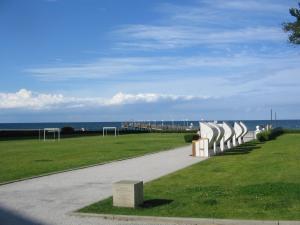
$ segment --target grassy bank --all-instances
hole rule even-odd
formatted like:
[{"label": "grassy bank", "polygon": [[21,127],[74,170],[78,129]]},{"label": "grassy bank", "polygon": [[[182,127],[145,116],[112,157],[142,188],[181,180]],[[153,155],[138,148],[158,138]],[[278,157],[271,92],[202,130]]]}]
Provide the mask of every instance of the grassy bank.
[{"label": "grassy bank", "polygon": [[178,134],[174,133],[166,134],[158,134],[140,134],[124,135],[116,137],[110,136],[103,137],[101,136],[81,137],[61,139],[61,141],[47,141],[45,142],[32,139],[26,140],[0,140],[0,183],[43,174],[53,172],[104,162],[151,153],[185,145],[184,138],[184,134]]},{"label": "grassy bank", "polygon": [[135,215],[157,216],[219,218],[265,219],[300,220],[300,213],[300,134],[284,134],[276,139],[265,143],[252,142],[228,152],[223,155],[214,157],[210,159],[156,180],[145,185],[145,203],[137,209],[118,208],[112,207],[112,198],[104,200],[82,209],[81,212]]}]

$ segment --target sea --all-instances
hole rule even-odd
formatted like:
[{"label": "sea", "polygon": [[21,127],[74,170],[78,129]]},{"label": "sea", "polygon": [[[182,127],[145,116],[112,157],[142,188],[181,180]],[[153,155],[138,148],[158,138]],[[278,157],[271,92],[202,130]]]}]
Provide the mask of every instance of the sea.
[{"label": "sea", "polygon": [[[123,122],[53,122],[49,123],[0,123],[0,130],[19,129],[32,129],[55,128],[60,128],[68,126],[72,127],[77,130],[81,130],[83,127],[85,130],[96,131],[101,131],[103,127],[114,127],[121,128]],[[274,121],[266,120],[242,120],[248,128],[248,130],[255,130],[256,126],[264,127],[268,124],[272,124],[273,127],[280,127],[290,129],[300,129],[300,120],[278,120]],[[155,121],[134,121],[137,122],[141,122],[151,124],[176,125],[187,126],[191,126],[195,128],[199,127],[199,121],[168,121],[159,120]],[[232,125],[235,121],[231,120],[227,120],[226,122]],[[223,122],[222,120],[217,122]],[[128,122],[133,122],[132,120]]]}]

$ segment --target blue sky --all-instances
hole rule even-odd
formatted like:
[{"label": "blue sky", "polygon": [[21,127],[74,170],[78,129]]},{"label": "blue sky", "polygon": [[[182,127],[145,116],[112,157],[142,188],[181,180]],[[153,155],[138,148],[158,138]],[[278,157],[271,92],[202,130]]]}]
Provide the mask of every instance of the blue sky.
[{"label": "blue sky", "polygon": [[287,9],[297,6],[297,0],[189,0],[185,1],[133,0],[120,1],[114,0],[30,0],[26,1],[2,0],[0,6],[0,122],[108,121],[134,120],[158,120],[207,119],[211,120],[234,119],[268,119],[271,106],[277,113],[280,119],[300,119],[300,48],[287,43],[287,36],[281,28],[283,22],[292,20]]}]

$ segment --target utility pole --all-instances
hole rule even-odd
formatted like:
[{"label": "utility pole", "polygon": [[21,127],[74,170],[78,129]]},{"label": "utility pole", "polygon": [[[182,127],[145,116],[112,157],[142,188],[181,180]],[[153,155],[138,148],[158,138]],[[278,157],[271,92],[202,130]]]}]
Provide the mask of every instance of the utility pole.
[{"label": "utility pole", "polygon": [[271,108],[271,124],[272,126],[273,113]]}]

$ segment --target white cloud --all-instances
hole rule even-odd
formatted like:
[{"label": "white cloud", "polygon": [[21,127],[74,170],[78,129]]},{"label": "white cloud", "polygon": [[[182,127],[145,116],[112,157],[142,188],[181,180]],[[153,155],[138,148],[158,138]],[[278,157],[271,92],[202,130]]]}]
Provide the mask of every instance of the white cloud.
[{"label": "white cloud", "polygon": [[247,27],[251,24],[261,24],[268,23],[271,21],[276,21],[280,16],[289,15],[288,10],[291,6],[295,5],[295,1],[291,0],[279,3],[274,2],[274,0],[201,0],[192,5],[166,3],[160,4],[156,10],[166,16],[166,23],[185,24],[195,24],[210,27],[213,23],[219,27],[228,27],[232,29],[239,27]]},{"label": "white cloud", "polygon": [[298,67],[297,55],[286,53],[275,53],[271,55],[255,54],[243,53],[237,54],[229,54],[222,56],[193,56],[179,57],[175,56],[171,57],[135,57],[113,58],[103,58],[90,63],[80,64],[69,66],[51,67],[31,68],[24,70],[27,72],[40,79],[52,81],[63,80],[82,79],[109,79],[122,77],[126,79],[141,79],[145,81],[154,76],[159,76],[162,80],[164,74],[175,74],[184,73],[186,79],[186,76],[201,76],[205,71],[209,76],[208,70],[213,71],[215,75],[217,70],[218,69],[222,71],[220,75],[224,75],[224,70],[233,70],[236,68],[246,70],[247,66],[253,70],[261,68],[264,69],[280,69],[288,67]]},{"label": "white cloud", "polygon": [[239,29],[215,29],[193,26],[164,26],[142,25],[129,25],[119,29],[115,34],[125,38],[117,44],[119,48],[124,48],[146,50],[156,50],[191,47],[199,45],[216,44],[250,43],[262,41],[283,41],[286,39],[286,35],[282,31],[280,27],[265,27],[261,26],[251,27],[247,27]]},{"label": "white cloud", "polygon": [[182,4],[161,4],[158,10],[164,18],[150,24],[128,24],[121,27],[113,32],[113,36],[117,38],[117,48],[129,50],[162,50],[191,47],[215,44],[235,44],[269,42],[282,42],[286,39],[286,35],[282,30],[280,24],[274,23],[279,17],[288,13],[289,5],[276,3],[269,1],[258,1],[250,0],[246,1],[236,0],[202,0],[192,5]]},{"label": "white cloud", "polygon": [[32,93],[32,92],[25,89],[21,89],[15,93],[0,93],[0,109],[22,108],[37,109],[46,108],[57,105],[58,104],[62,104],[64,101],[64,97],[60,94],[38,94]]},{"label": "white cloud", "polygon": [[[200,97],[190,96],[169,95],[168,95],[152,93],[132,94],[125,94],[120,92],[115,95],[110,99],[105,100],[104,103],[106,105],[121,105],[125,104],[144,103],[150,103],[164,101],[187,101],[192,100]],[[204,99],[209,98],[204,96],[200,98]]]},{"label": "white cloud", "polygon": [[295,5],[295,1],[293,0],[285,1],[284,4],[282,0],[281,4],[279,1],[275,2],[274,0],[225,0],[227,1],[221,0],[197,0],[194,5],[179,4],[165,3],[161,4],[157,7],[158,11],[171,14],[187,14],[190,12],[200,13],[207,12],[216,11],[220,9],[224,10],[224,9],[232,11],[232,10],[245,11],[252,11],[252,13],[256,13],[258,11],[268,12],[271,13],[281,12],[281,13],[285,10],[290,6]]},{"label": "white cloud", "polygon": [[288,8],[286,4],[279,3],[274,2],[274,0],[259,0],[261,1],[253,0],[231,0],[227,1],[219,0],[202,0],[202,2],[204,2],[212,7],[215,7],[223,9],[232,9],[250,11],[258,12],[256,11],[271,12],[281,12],[287,9]]},{"label": "white cloud", "polygon": [[[270,25],[260,21],[259,25],[246,22],[242,19],[255,20],[255,16],[244,15],[244,10],[255,10],[259,7],[262,11],[275,12],[279,11],[285,5],[268,1],[259,1],[250,0],[246,1],[236,0],[225,1],[219,0],[201,0],[192,5],[185,5],[165,4],[161,5],[161,11],[166,17],[165,21],[161,18],[151,24],[131,24],[122,26],[113,32],[117,40],[115,46],[120,49],[141,50],[171,50],[181,48],[191,48],[185,52],[175,52],[179,57],[169,52],[167,57],[163,57],[164,52],[160,51],[158,56],[145,57],[144,52],[137,57],[112,57],[102,58],[85,63],[81,63],[70,65],[64,64],[29,68],[24,71],[40,79],[50,81],[72,81],[72,79],[115,79],[122,76],[123,79],[135,79],[146,80],[150,77],[167,74],[182,73],[186,76],[202,75],[207,68],[223,69],[225,70],[251,66],[256,69],[261,66],[270,67],[270,65],[281,65],[285,66],[286,58],[279,55],[274,56],[271,50],[268,56],[256,54],[232,54],[223,50],[249,45],[248,51],[256,51],[257,47],[252,48],[251,44],[273,43],[279,41],[284,44],[286,36],[279,25]],[[221,51],[218,55],[211,54],[211,48]],[[232,8],[236,9],[239,13],[232,16]],[[205,57],[197,55],[197,53],[210,55]],[[228,17],[231,22],[223,20]],[[208,22],[217,23],[213,26]],[[264,20],[270,16],[264,15]],[[242,51],[234,49],[232,52]],[[287,61],[286,65],[291,63]]]},{"label": "white cloud", "polygon": [[116,94],[110,98],[92,97],[79,98],[75,97],[67,97],[60,94],[49,94],[35,93],[31,91],[25,89],[21,89],[14,93],[0,93],[0,109],[19,109],[36,110],[40,110],[56,108],[64,108],[101,107],[105,107],[122,105],[144,103],[174,102],[177,101],[189,101],[197,99],[207,99],[210,97],[202,96],[203,97],[196,96],[192,96],[170,95],[154,93],[147,93],[129,94],[120,92]]}]

